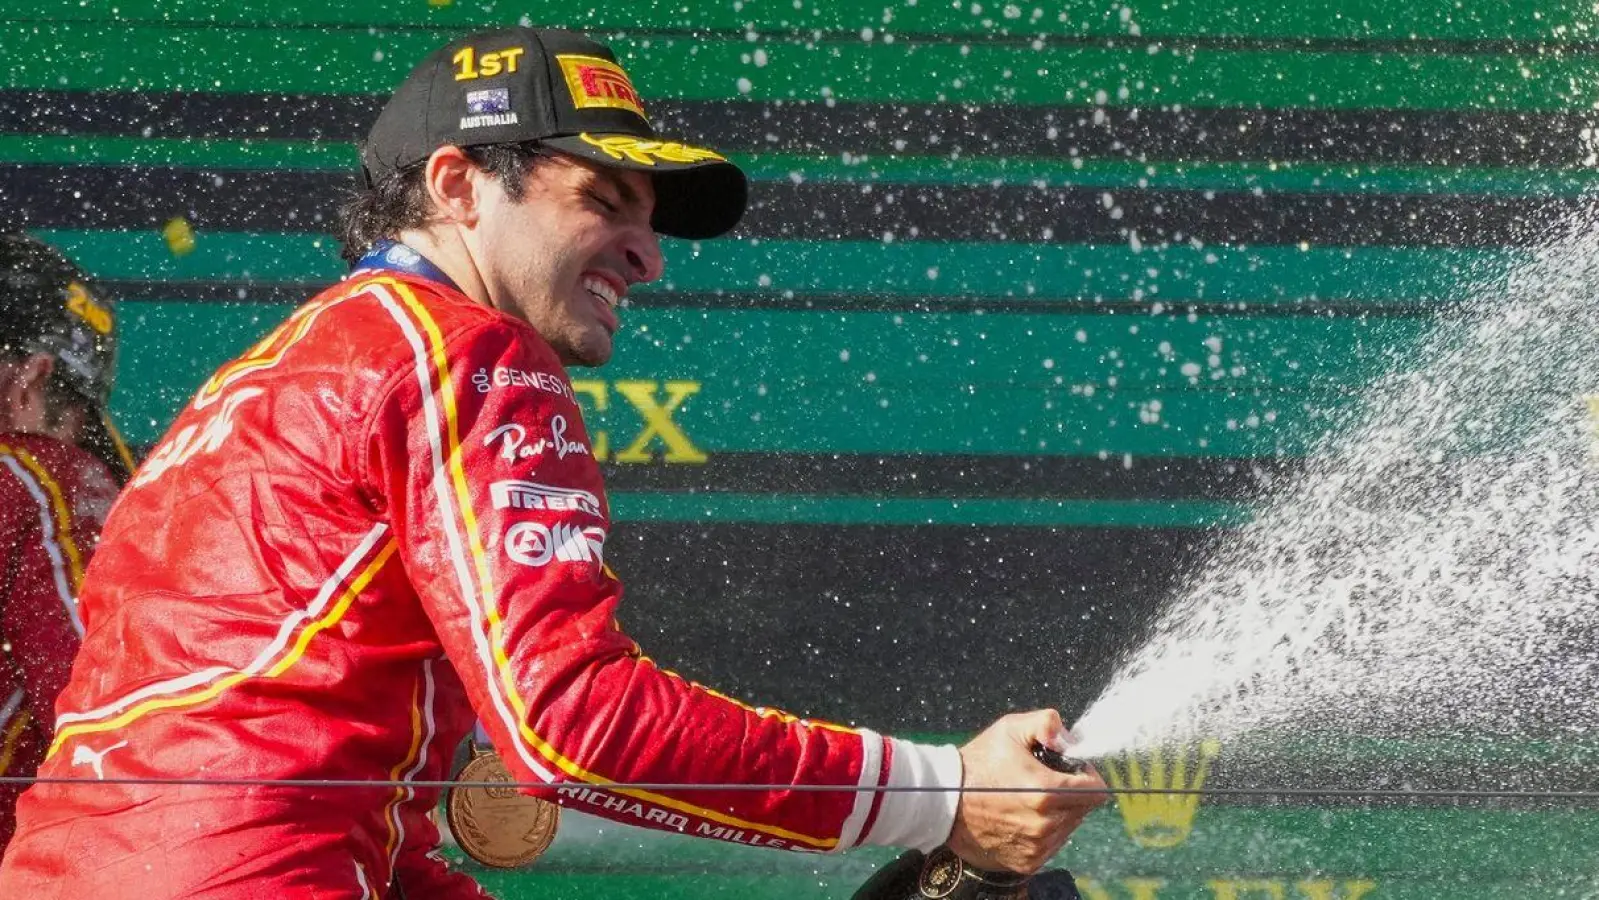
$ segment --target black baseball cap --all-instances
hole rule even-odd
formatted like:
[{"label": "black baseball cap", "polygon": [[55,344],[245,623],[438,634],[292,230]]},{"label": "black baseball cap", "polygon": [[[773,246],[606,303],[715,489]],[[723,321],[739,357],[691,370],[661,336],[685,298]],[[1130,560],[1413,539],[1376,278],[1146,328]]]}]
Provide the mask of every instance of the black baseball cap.
[{"label": "black baseball cap", "polygon": [[57,371],[64,383],[102,410],[107,405],[113,384],[117,346],[115,304],[75,265],[46,243],[23,233],[0,233],[0,336],[0,351],[24,355],[45,353],[60,361]]},{"label": "black baseball cap", "polygon": [[743,214],[749,189],[743,171],[715,151],[661,138],[648,121],[643,101],[611,50],[577,32],[517,27],[481,32],[453,41],[424,59],[392,95],[373,126],[361,153],[364,179],[369,186],[400,169],[426,159],[437,147],[533,142],[607,166],[651,173],[657,197],[652,226],[661,234],[694,239],[716,237],[731,230]]}]

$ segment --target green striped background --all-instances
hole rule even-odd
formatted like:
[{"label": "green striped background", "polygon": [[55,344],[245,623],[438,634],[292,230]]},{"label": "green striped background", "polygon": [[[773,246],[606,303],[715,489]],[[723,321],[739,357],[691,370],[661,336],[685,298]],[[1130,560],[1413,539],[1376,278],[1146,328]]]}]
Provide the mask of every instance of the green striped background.
[{"label": "green striped background", "polygon": [[[1308,115],[1406,123],[1400,146],[1441,121],[1463,140],[1499,121],[1474,158],[1542,158],[1519,141],[1514,123],[1585,146],[1579,130],[1599,123],[1599,5],[1555,0],[1354,0],[1306,5],[1269,0],[731,0],[666,2],[209,0],[42,0],[0,8],[0,95],[21,110],[40,96],[92,104],[130,92],[184,104],[194,97],[278,105],[280,126],[311,116],[305,98],[383,95],[431,48],[470,29],[518,22],[592,29],[613,44],[649,102],[746,110],[757,134],[772,103],[833,104],[838,113],[903,104],[1076,116],[1191,115],[1236,123],[1238,153],[1146,154],[1064,146],[1049,155],[996,141],[954,152],[883,152],[821,130],[809,147],[735,153],[757,183],[888,187],[1081,187],[1133,198],[1152,191],[1521,201],[1585,197],[1599,180],[1594,160],[1574,151],[1545,164],[1450,164],[1451,152],[1346,158],[1308,130],[1302,152],[1248,152],[1251,135]],[[1309,244],[1292,235],[1255,244],[934,242],[900,232],[889,241],[745,238],[667,243],[668,275],[632,301],[613,365],[578,377],[700,383],[674,418],[701,451],[762,457],[776,471],[786,456],[1074,458],[1120,468],[1300,457],[1373,376],[1406,356],[1430,320],[1529,255],[1525,246]],[[1112,809],[1092,818],[1064,860],[1093,879],[1089,898],[1383,898],[1579,896],[1593,883],[1595,817],[1589,812],[1268,807],[1206,802],[1189,843],[1169,852],[1136,847]],[[279,321],[292,304],[191,299],[192,286],[325,285],[343,272],[331,238],[303,230],[257,233],[202,227],[192,253],[176,256],[158,231],[52,227],[40,232],[101,278],[136,290],[123,307],[123,361],[113,410],[133,442],[153,443],[202,377]],[[826,489],[659,491],[640,478],[614,497],[618,520],[637,523],[739,523],[781,535],[809,526],[885,526],[921,536],[926,525],[1186,532],[1247,517],[1235,496],[1074,496],[1069,485],[1046,496],[986,496],[953,488],[914,498]],[[575,821],[536,875],[478,873],[505,897],[845,897],[886,855],[817,859],[742,851]],[[63,131],[20,115],[0,118],[0,164],[30,164],[69,180],[77,167],[125,166],[129,172],[351,172],[355,146],[343,140],[199,138],[156,126],[146,135],[89,119]],[[643,426],[635,411],[616,401],[590,418],[617,445]],[[947,720],[980,721],[1014,698],[977,696],[937,701],[977,710]],[[1122,631],[1139,610],[1099,610],[1090,630]],[[817,678],[817,670],[750,675],[752,686]],[[1561,766],[1519,746],[1504,767]],[[818,608],[865,634],[841,600]],[[779,299],[769,305],[713,302],[718,293]],[[1116,585],[1071,584],[1071,595],[1094,599]],[[679,605],[655,614],[666,637]],[[1176,572],[1181,552],[1147,562]],[[27,190],[4,199],[12,211],[28,207]],[[654,624],[647,601],[629,624]],[[970,619],[980,639],[1009,640]],[[867,681],[904,689],[875,668]],[[1349,766],[1382,768],[1381,752]],[[863,655],[905,652],[862,643]],[[965,642],[964,618],[944,629]],[[1055,595],[1016,601],[1073,604]]]},{"label": "green striped background", "polygon": [[[1402,6],[1381,0],[1349,0],[1336,4],[1286,5],[1267,1],[1218,3],[1211,0],[1141,0],[1105,4],[1096,0],[1061,0],[1050,5],[812,0],[796,7],[790,0],[723,0],[694,4],[582,4],[537,0],[521,3],[515,11],[498,10],[493,3],[447,2],[325,4],[311,0],[283,0],[267,5],[198,0],[132,0],[116,3],[116,23],[311,27],[327,25],[458,29],[514,23],[523,17],[534,24],[604,30],[820,29],[852,32],[862,28],[944,36],[1049,35],[1089,37],[1322,39],[1401,42],[1511,40],[1558,46],[1595,39],[1599,16],[1588,4],[1541,2],[1512,5],[1490,2],[1431,2]],[[72,0],[40,0],[8,13],[9,20],[42,24],[105,23],[112,17],[101,7]]]},{"label": "green striped background", "polygon": [[[668,278],[633,308],[612,377],[689,378],[705,385],[680,416],[705,451],[1040,454],[1245,457],[1301,454],[1364,380],[1425,327],[1425,319],[1362,318],[1362,301],[1431,306],[1458,298],[1522,252],[1484,248],[944,244],[900,240],[895,243],[736,240],[693,245],[670,242]],[[1592,58],[1596,14],[1577,3],[1432,3],[1415,10],[1370,1],[1303,10],[1265,2],[995,3],[722,2],[709,4],[480,3],[130,2],[107,5],[55,0],[3,12],[8,90],[348,94],[383,94],[425,51],[464,29],[519,21],[593,28],[609,37],[650,99],[745,102],[767,100],[1250,110],[1418,110],[1555,114],[1592,109],[1599,96]],[[1569,196],[1587,191],[1595,176],[1589,167],[1518,169],[1262,160],[1188,161],[1014,156],[998,145],[955,157],[772,153],[740,157],[756,179],[893,184],[1037,184],[1090,186],[1125,192],[1166,188],[1412,195]],[[135,443],[153,442],[197,379],[285,313],[282,305],[161,301],[158,291],[127,309],[125,364],[115,411]],[[176,258],[155,232],[54,231],[46,234],[105,279],[324,282],[341,272],[331,241],[316,236],[201,231],[193,254]],[[355,155],[347,143],[34,134],[23,124],[0,134],[0,162],[349,171]],[[1238,302],[1238,314],[1154,315],[772,312],[672,308],[674,293],[754,290],[778,292],[1129,300]],[[1310,299],[1350,301],[1336,318],[1271,316],[1271,306]],[[1018,505],[1016,522],[1037,521]]]}]

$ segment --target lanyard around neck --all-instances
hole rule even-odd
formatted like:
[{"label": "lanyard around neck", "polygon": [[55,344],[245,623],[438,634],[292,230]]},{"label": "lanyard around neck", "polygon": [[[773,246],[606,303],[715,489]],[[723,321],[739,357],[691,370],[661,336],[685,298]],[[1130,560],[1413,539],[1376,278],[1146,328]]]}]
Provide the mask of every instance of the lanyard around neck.
[{"label": "lanyard around neck", "polygon": [[355,265],[354,270],[375,269],[395,271],[440,283],[459,291],[459,286],[437,266],[411,247],[399,242],[385,239],[377,242]]}]

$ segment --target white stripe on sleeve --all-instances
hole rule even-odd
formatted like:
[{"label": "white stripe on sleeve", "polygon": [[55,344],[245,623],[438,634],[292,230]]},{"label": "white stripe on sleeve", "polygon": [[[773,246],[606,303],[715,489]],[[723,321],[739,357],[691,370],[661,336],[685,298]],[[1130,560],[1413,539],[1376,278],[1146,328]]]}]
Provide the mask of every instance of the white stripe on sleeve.
[{"label": "white stripe on sleeve", "polygon": [[963,769],[958,749],[952,745],[925,745],[892,738],[892,760],[887,786],[897,788],[934,788],[930,790],[897,790],[884,793],[878,818],[862,843],[911,848],[928,852],[947,841],[952,829],[963,783]]}]

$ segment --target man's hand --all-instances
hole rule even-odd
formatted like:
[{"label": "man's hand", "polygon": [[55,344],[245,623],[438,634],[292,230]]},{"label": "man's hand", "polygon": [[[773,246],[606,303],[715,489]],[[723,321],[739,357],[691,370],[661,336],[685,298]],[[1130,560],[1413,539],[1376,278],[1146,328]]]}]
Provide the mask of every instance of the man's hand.
[{"label": "man's hand", "polygon": [[[1071,833],[1089,812],[1106,801],[1108,793],[976,792],[962,793],[948,845],[958,856],[978,868],[1031,873],[1043,866],[1066,842]],[[1004,716],[960,749],[964,772],[964,788],[1106,788],[1105,783],[1091,767],[1081,774],[1062,774],[1047,768],[1030,754],[1034,743],[1060,750],[1066,731],[1058,711],[1044,710]]]}]

